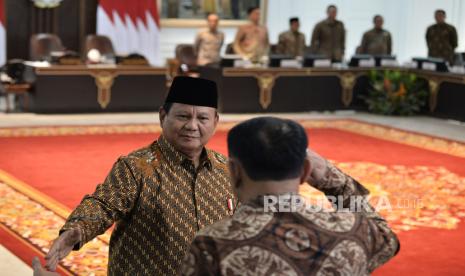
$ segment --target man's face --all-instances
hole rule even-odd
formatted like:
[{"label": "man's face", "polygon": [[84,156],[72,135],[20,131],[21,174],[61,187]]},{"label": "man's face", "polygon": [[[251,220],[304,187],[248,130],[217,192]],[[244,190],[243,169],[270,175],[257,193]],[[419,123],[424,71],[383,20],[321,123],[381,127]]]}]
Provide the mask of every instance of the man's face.
[{"label": "man's face", "polygon": [[436,12],[435,15],[435,19],[437,23],[441,23],[445,22],[445,14],[441,12]]},{"label": "man's face", "polygon": [[202,150],[214,133],[218,120],[218,115],[215,108],[209,107],[195,106],[177,103],[173,103],[169,113],[162,109],[160,111],[160,119],[164,137],[171,144],[178,150],[186,154]]},{"label": "man's face", "polygon": [[256,24],[258,24],[260,20],[260,10],[258,9],[256,9],[252,11],[249,16],[249,20]]},{"label": "man's face", "polygon": [[327,11],[327,15],[329,19],[334,20],[336,19],[337,13],[337,9],[333,7],[330,7]]},{"label": "man's face", "polygon": [[384,21],[382,17],[376,17],[375,22],[374,20],[375,28],[380,29],[382,28]]},{"label": "man's face", "polygon": [[300,26],[300,25],[299,21],[295,21],[291,23],[291,29],[293,32],[297,32],[299,30]]},{"label": "man's face", "polygon": [[219,18],[216,14],[212,14],[208,16],[207,21],[208,26],[211,31],[216,31],[219,23]]}]

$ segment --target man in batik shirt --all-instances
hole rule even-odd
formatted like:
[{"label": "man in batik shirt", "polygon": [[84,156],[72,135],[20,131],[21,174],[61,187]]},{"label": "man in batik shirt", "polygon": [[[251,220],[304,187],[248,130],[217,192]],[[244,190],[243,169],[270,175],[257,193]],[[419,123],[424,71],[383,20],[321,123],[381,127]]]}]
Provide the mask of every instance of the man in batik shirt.
[{"label": "man in batik shirt", "polygon": [[224,41],[224,33],[218,29],[219,18],[217,14],[208,14],[207,20],[208,28],[201,30],[197,35],[195,41],[195,48],[197,55],[197,64],[201,66],[214,64],[220,62],[220,51]]},{"label": "man in batik shirt", "polygon": [[343,60],[345,49],[345,28],[343,22],[336,19],[337,13],[337,7],[333,5],[329,5],[327,9],[327,17],[325,20],[321,21],[315,25],[314,29],[311,36],[310,47],[312,53],[314,54],[323,55],[328,58],[335,62],[340,62]]},{"label": "man in batik shirt", "polygon": [[253,62],[257,62],[261,61],[262,57],[268,55],[269,47],[269,42],[268,31],[266,27],[260,24],[260,9],[257,7],[253,7],[248,10],[249,23],[245,25],[240,26],[238,30],[233,44],[234,52],[242,57],[242,58],[250,60]]},{"label": "man in batik shirt", "polygon": [[375,15],[373,20],[374,24],[374,28],[364,33],[360,47],[359,52],[360,54],[377,55],[390,55],[392,51],[392,41],[390,32],[384,29],[383,28],[384,21],[383,17],[379,15]]},{"label": "man in batik shirt", "polygon": [[[294,210],[290,198],[298,198],[299,185],[304,183],[308,178],[311,166],[306,154],[307,138],[305,131],[299,124],[291,121],[268,117],[262,117],[244,122],[233,128],[228,135],[229,163],[232,184],[242,204],[232,217],[218,222],[201,230],[197,235],[185,260],[182,270],[182,275],[367,275],[394,256],[399,249],[398,239],[385,222],[368,203],[360,204],[358,212],[324,212],[296,204]],[[313,178],[312,185],[329,196],[340,196],[340,206],[349,207],[353,196],[365,196],[369,193],[362,185],[347,176],[315,154],[311,152],[312,165],[318,167],[313,169]],[[280,201],[287,198],[289,205],[272,204]]]},{"label": "man in batik shirt", "polygon": [[278,39],[277,52],[278,54],[289,55],[293,57],[302,56],[304,55],[305,47],[305,35],[299,31],[300,25],[299,19],[296,17],[290,19],[290,30],[287,31],[280,34]]},{"label": "man in batik shirt", "polygon": [[454,51],[458,44],[458,36],[455,27],[445,22],[446,14],[445,10],[435,10],[435,16],[436,24],[429,26],[426,33],[426,38],[428,49],[428,56],[430,57],[441,58],[453,65],[454,60]]},{"label": "man in batik shirt", "polygon": [[198,230],[232,214],[232,209],[227,205],[234,197],[229,181],[225,156],[204,147],[212,136],[218,121],[216,84],[209,80],[184,77],[176,77],[173,82],[164,106],[160,110],[160,122],[163,134],[153,143],[118,159],[103,183],[98,186],[93,194],[85,196],[82,201],[70,215],[46,257],[48,269],[54,270],[59,260],[65,257],[73,249],[77,250],[97,236],[104,233],[113,223],[117,224],[110,239],[108,275],[173,275],[177,273],[190,244]]}]

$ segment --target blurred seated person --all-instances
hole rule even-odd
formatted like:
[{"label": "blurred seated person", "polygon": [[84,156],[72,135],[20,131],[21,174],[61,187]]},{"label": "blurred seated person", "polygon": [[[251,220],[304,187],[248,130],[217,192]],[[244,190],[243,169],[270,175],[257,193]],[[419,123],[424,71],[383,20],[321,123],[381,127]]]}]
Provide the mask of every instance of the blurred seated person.
[{"label": "blurred seated person", "polygon": [[207,16],[207,22],[208,28],[199,31],[196,37],[194,46],[197,54],[197,65],[202,66],[209,64],[219,63],[221,58],[220,53],[221,48],[224,42],[224,33],[218,30],[219,18],[217,14],[212,13]]},{"label": "blurred seated person", "polygon": [[256,62],[260,61],[262,57],[267,55],[269,50],[269,42],[268,31],[265,26],[260,25],[260,9],[257,7],[253,7],[248,10],[248,15],[249,23],[245,25],[240,26],[238,30],[233,44],[234,52],[239,55],[246,59]]},{"label": "blurred seated person", "polygon": [[304,55],[305,47],[305,35],[299,31],[300,25],[299,19],[296,17],[290,19],[290,30],[284,32],[279,35],[278,43],[276,52],[277,54],[288,55],[295,57]]},{"label": "blurred seated person", "polygon": [[364,33],[360,47],[358,52],[359,54],[380,55],[391,55],[392,47],[392,42],[391,35],[388,31],[383,29],[384,20],[381,15],[375,15],[373,19],[374,28]]}]

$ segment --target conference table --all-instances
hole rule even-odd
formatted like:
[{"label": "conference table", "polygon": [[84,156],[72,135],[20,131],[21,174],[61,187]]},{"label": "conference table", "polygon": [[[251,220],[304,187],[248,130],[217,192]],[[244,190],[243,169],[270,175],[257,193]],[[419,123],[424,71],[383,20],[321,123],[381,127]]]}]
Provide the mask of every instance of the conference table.
[{"label": "conference table", "polygon": [[167,92],[166,77],[166,68],[137,65],[56,65],[48,67],[35,67],[35,78],[34,87],[29,98],[29,111],[40,113],[72,113],[95,112],[156,111],[163,103]]},{"label": "conference table", "polygon": [[343,110],[367,110],[367,106],[362,98],[368,94],[369,82],[367,74],[370,70],[396,70],[413,73],[418,77],[427,80],[430,93],[429,99],[423,113],[428,115],[465,121],[465,75],[396,67],[392,68],[349,68],[343,69],[323,68],[204,68],[201,72],[201,76],[216,81],[220,88],[220,110],[225,113],[257,113],[280,112],[328,111]]},{"label": "conference table", "polygon": [[[367,74],[370,70],[397,70],[414,73],[419,77],[427,80],[430,92],[428,104],[422,112],[427,115],[465,121],[465,75],[403,68],[346,68],[342,69],[328,68],[231,68],[200,67],[200,76],[217,82],[219,89],[219,111],[223,113],[257,113],[356,110],[366,111],[367,107],[361,96],[367,95],[369,86]],[[78,65],[55,65],[55,66],[35,68],[36,79],[29,97],[29,111],[40,113],[122,112],[156,111],[162,105],[169,87],[169,80],[173,77],[172,70],[162,67],[127,65],[98,66]]]}]

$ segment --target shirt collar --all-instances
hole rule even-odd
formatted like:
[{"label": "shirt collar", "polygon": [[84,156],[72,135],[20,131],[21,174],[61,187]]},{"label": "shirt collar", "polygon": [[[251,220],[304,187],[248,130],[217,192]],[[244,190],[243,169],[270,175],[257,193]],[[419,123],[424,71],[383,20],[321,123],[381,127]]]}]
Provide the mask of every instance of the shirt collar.
[{"label": "shirt collar", "polygon": [[260,195],[253,199],[252,199],[246,203],[246,205],[258,207],[263,207],[265,203],[265,197],[278,197],[276,198],[282,197],[286,200],[291,198],[293,196],[298,196],[299,194],[300,193],[286,192],[285,193],[275,194],[268,194]]},{"label": "shirt collar", "polygon": [[[163,155],[168,161],[172,165],[182,165],[188,163],[193,163],[186,155],[179,151],[174,148],[174,146],[169,143],[163,135],[158,138],[157,142]],[[212,151],[208,150],[204,147],[201,154],[200,159],[200,164],[199,168],[205,167],[211,170],[212,166],[213,155]]]}]

